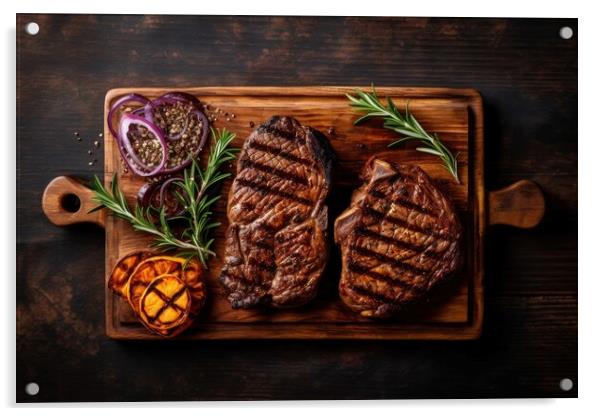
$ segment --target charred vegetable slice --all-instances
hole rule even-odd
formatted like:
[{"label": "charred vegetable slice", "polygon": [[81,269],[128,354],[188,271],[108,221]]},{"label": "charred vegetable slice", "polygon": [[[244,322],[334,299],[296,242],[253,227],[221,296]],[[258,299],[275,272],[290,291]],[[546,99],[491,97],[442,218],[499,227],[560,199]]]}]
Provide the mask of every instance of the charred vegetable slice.
[{"label": "charred vegetable slice", "polygon": [[127,290],[127,298],[130,305],[137,314],[140,314],[140,300],[145,290],[156,277],[166,274],[172,274],[182,279],[190,290],[192,296],[195,300],[195,304],[191,310],[195,313],[199,311],[205,300],[206,296],[205,285],[203,279],[203,273],[201,265],[195,260],[185,261],[187,260],[179,257],[163,256],[155,256],[142,261],[136,268],[130,277]]},{"label": "charred vegetable slice", "polygon": [[109,278],[108,285],[109,288],[121,296],[125,298],[127,297],[126,291],[129,278],[131,274],[138,265],[141,262],[152,255],[152,252],[146,251],[137,252],[131,253],[125,256],[118,261],[113,269]]},{"label": "charred vegetable slice", "polygon": [[199,313],[207,298],[207,291],[204,280],[203,268],[198,260],[188,260],[180,257],[158,256],[149,251],[130,253],[118,261],[111,274],[108,284],[109,288],[126,299],[137,317],[148,329],[162,336],[174,336],[190,326],[195,316]]},{"label": "charred vegetable slice", "polygon": [[159,276],[152,280],[141,296],[139,309],[141,320],[146,327],[157,334],[164,336],[172,336],[186,329],[192,322],[190,315],[191,308],[193,303],[189,290],[185,282],[173,274],[165,274]]}]

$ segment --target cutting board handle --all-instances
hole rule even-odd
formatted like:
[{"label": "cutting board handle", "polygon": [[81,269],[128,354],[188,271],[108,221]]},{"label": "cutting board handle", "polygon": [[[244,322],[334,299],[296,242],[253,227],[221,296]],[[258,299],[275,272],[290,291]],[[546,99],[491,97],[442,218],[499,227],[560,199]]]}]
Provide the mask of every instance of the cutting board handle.
[{"label": "cutting board handle", "polygon": [[492,225],[497,224],[504,224],[514,226],[520,228],[532,228],[538,225],[543,217],[545,210],[545,202],[543,193],[537,184],[528,180],[521,180],[511,185],[496,191],[490,191],[488,194],[488,224]]},{"label": "cutting board handle", "polygon": [[[42,198],[42,207],[46,216],[53,224],[61,226],[83,223],[94,223],[104,228],[106,214],[103,210],[87,213],[97,205],[92,199],[93,191],[75,177],[59,176],[54,179],[47,185]],[[532,181],[522,180],[502,189],[488,192],[488,225],[503,224],[510,225],[520,228],[532,228],[539,224],[545,212],[545,201],[540,187]]]},{"label": "cutting board handle", "polygon": [[103,209],[92,213],[87,213],[97,205],[92,199],[93,191],[79,180],[75,178],[66,176],[59,176],[52,180],[47,186],[43,194],[42,201],[42,208],[46,216],[53,224],[61,226],[70,225],[80,223],[93,223],[98,225],[104,227],[105,214]]}]

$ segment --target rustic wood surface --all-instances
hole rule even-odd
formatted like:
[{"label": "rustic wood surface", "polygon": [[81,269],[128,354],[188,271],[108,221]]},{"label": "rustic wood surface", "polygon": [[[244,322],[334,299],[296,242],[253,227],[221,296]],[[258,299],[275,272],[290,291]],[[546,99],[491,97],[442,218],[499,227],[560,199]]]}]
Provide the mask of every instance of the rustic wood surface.
[{"label": "rustic wood surface", "polygon": [[[577,40],[561,40],[557,29],[569,24],[577,34],[577,20],[565,19],[287,18],[265,17],[18,15],[17,22],[18,71],[17,124],[18,167],[17,350],[17,401],[392,398],[462,397],[573,397],[577,394]],[[482,339],[468,342],[296,341],[223,341],[199,344],[186,342],[160,343],[112,341],[104,336],[103,231],[95,226],[55,227],[45,218],[40,205],[43,189],[52,178],[64,174],[88,177],[102,172],[102,148],[96,150],[97,163],[89,166],[87,151],[102,129],[102,99],[107,89],[125,85],[365,85],[372,82],[378,85],[473,87],[482,92],[485,106],[486,188],[497,189],[524,178],[535,180],[544,191],[548,211],[540,227],[526,231],[502,226],[488,230],[485,260],[486,311]],[[33,380],[41,385],[40,395],[31,398],[20,387]],[[27,36],[22,29],[29,20],[41,24],[38,36]],[[561,392],[557,383],[568,376],[576,383],[571,392]],[[172,375],[171,383],[162,383],[164,373]],[[76,142],[72,132],[79,131],[83,142]]]}]

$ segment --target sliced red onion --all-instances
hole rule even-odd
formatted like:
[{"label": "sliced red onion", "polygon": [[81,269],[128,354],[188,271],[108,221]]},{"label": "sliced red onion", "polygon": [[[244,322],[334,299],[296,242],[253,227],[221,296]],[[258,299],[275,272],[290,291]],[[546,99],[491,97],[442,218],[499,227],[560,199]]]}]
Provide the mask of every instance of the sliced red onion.
[{"label": "sliced red onion", "polygon": [[145,117],[144,116],[144,107],[140,107],[132,111],[132,114],[139,116]]},{"label": "sliced red onion", "polygon": [[161,99],[171,99],[183,102],[189,102],[196,106],[200,109],[202,109],[202,106],[200,102],[197,97],[188,93],[176,91],[172,91],[174,92],[169,92],[158,98]]},{"label": "sliced red onion", "polygon": [[[117,137],[120,149],[126,149],[122,153],[122,157],[134,172],[140,176],[146,177],[156,175],[162,172],[167,162],[168,156],[168,151],[166,142],[162,132],[158,127],[144,118],[130,113],[123,115],[120,121],[119,130]],[[127,134],[131,125],[142,125],[151,132],[160,143],[162,150],[162,158],[159,164],[155,166],[145,166],[143,162],[138,158],[132,146]],[[130,160],[129,155],[134,161]]]},{"label": "sliced red onion", "polygon": [[[179,133],[180,135],[184,133],[190,123],[190,117],[197,117],[201,126],[201,135],[199,139],[199,147],[192,153],[188,159],[181,164],[172,168],[166,168],[160,173],[165,174],[169,174],[177,172],[185,168],[191,164],[192,159],[196,158],[203,149],[209,135],[209,122],[202,109],[202,106],[199,100],[195,97],[189,94],[181,92],[169,92],[148,103],[145,107],[145,114],[148,120],[149,113],[152,121],[152,111],[147,112],[147,109],[164,105],[173,105],[177,102],[189,103],[193,104],[193,108],[187,120],[187,126]],[[181,136],[178,137],[171,140],[178,140]]]},{"label": "sliced red onion", "polygon": [[154,115],[153,112],[156,108],[151,100],[144,106],[144,117],[150,122],[154,124],[155,123],[154,119]]},{"label": "sliced red onion", "polygon": [[183,135],[188,129],[188,127],[190,123],[190,116],[187,116],[186,118],[184,127],[178,133],[174,135],[168,135],[167,138],[172,141],[175,141],[181,139]]},{"label": "sliced red onion", "polygon": [[[182,215],[186,209],[181,205],[175,195],[176,189],[170,189],[175,181],[183,179],[177,177],[161,182],[154,182],[143,185],[140,189],[137,196],[138,202],[142,207],[151,207],[158,210],[162,207],[166,207],[166,214],[167,218],[171,218]],[[169,198],[168,193],[171,193],[176,204],[174,210],[174,205],[166,204],[166,198]]]},{"label": "sliced red onion", "polygon": [[[171,174],[179,171],[189,166],[192,161],[203,149],[209,135],[209,122],[204,113],[203,108],[199,100],[191,94],[176,91],[167,93],[152,101],[139,94],[132,93],[119,98],[111,107],[107,116],[108,127],[118,144],[118,148],[121,156],[135,174],[145,177],[154,176],[160,174]],[[162,147],[163,157],[161,163],[156,166],[145,166],[133,149],[127,133],[132,124],[139,124],[148,129],[159,141]],[[173,105],[179,102],[193,104],[191,112],[187,118],[184,128],[174,135],[167,135],[155,124],[153,116],[154,109],[162,105]],[[171,141],[180,140],[185,132],[190,128],[191,118],[196,116],[201,126],[201,132],[197,149],[180,165],[167,169],[169,151],[167,140]],[[135,102],[143,105],[129,113],[124,114],[119,121],[119,132],[113,125],[113,117],[120,107],[129,102]]]},{"label": "sliced red onion", "polygon": [[117,133],[112,121],[115,113],[121,106],[129,102],[136,102],[141,104],[146,105],[150,100],[143,96],[135,93],[131,93],[124,96],[115,101],[111,107],[107,116],[107,121],[108,127],[111,133],[116,140],[117,138]]},{"label": "sliced red onion", "polygon": [[[161,106],[166,105],[174,105],[178,102],[184,102],[188,103],[188,100],[185,101],[177,99],[166,98],[163,96],[147,103],[144,107],[144,112],[146,119],[153,123],[154,123],[154,115],[155,109],[162,118],[162,115],[160,109]],[[172,135],[167,132],[164,133],[166,138],[171,141],[179,140],[182,136],[187,130],[189,125],[189,117],[187,116],[185,125],[177,134]],[[192,103],[195,107],[196,107],[196,103]]]},{"label": "sliced red onion", "polygon": [[144,163],[138,156],[131,144],[128,134],[130,130],[131,123],[124,127],[122,127],[124,122],[121,118],[120,125],[119,136],[121,140],[122,145],[125,149],[126,153],[138,166],[143,167],[145,166]]},{"label": "sliced red onion", "polygon": [[[171,190],[168,188],[172,187],[175,181],[182,181],[182,178],[176,177],[166,180],[161,186],[159,193],[160,203],[161,206],[165,206],[165,198],[167,197],[167,193],[170,192],[175,193],[179,188],[177,186],[175,190]],[[177,205],[180,209],[172,213],[169,213],[169,216],[178,216],[183,214],[185,210],[185,207],[182,207],[179,201],[175,195],[172,197],[177,201]]]},{"label": "sliced red onion", "polygon": [[151,206],[154,207],[153,201],[155,193],[160,189],[161,182],[150,182],[144,184],[139,190],[137,196],[138,203],[143,207],[147,207]]},{"label": "sliced red onion", "polygon": [[209,122],[207,118],[200,108],[195,108],[191,112],[190,117],[197,116],[200,124],[201,124],[201,135],[199,139],[199,143],[197,149],[193,152],[190,155],[184,162],[179,165],[172,168],[165,168],[161,173],[165,174],[169,174],[177,172],[187,167],[191,164],[193,159],[196,159],[199,154],[203,149],[209,135],[210,128],[209,127]]}]

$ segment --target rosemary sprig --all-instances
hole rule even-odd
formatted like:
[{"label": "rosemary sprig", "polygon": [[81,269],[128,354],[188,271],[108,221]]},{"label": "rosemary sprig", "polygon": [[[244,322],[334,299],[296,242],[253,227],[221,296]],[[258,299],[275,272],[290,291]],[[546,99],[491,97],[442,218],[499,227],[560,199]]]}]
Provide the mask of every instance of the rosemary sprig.
[{"label": "rosemary sprig", "polygon": [[[225,129],[216,131],[212,129],[213,143],[205,170],[201,169],[196,160],[184,171],[184,178],[173,183],[181,189],[175,195],[185,208],[185,212],[182,216],[168,219],[165,212],[165,208],[161,207],[158,213],[158,224],[156,224],[151,208],[146,208],[136,205],[133,212],[128,205],[125,196],[119,187],[116,175],[113,176],[110,190],[105,189],[100,179],[96,175],[92,183],[93,199],[100,204],[90,212],[104,208],[108,209],[113,215],[129,222],[135,230],[152,234],[155,238],[153,246],[163,251],[178,250],[179,254],[188,258],[197,257],[206,268],[208,257],[216,255],[210,248],[213,242],[209,232],[221,224],[211,220],[211,206],[219,199],[219,195],[211,197],[208,192],[212,186],[230,176],[230,173],[220,171],[221,166],[236,157],[237,150],[228,146],[236,136]],[[187,225],[182,232],[176,232],[172,229],[170,221],[176,219],[184,219]]]},{"label": "rosemary sprig", "polygon": [[181,188],[181,192],[175,194],[185,208],[185,214],[183,218],[187,221],[188,225],[182,234],[182,238],[200,248],[198,256],[202,263],[206,265],[206,258],[202,255],[203,251],[208,251],[214,240],[209,234],[210,230],[219,226],[219,222],[211,221],[212,212],[210,208],[220,197],[220,195],[210,196],[207,191],[214,185],[230,176],[230,173],[219,171],[222,165],[236,158],[237,149],[230,148],[229,145],[236,136],[224,128],[220,131],[211,130],[214,138],[214,143],[209,156],[205,171],[201,170],[196,160],[193,161],[189,169],[185,170],[183,179],[174,181],[175,185]]},{"label": "rosemary sprig", "polygon": [[346,93],[347,98],[351,101],[351,106],[367,113],[354,122],[356,125],[372,117],[380,117],[384,119],[383,127],[394,131],[404,136],[389,144],[389,148],[410,141],[418,141],[423,145],[415,150],[435,155],[441,158],[443,165],[453,176],[456,182],[460,183],[458,176],[458,170],[457,155],[453,155],[449,149],[443,144],[436,133],[428,133],[420,124],[411,113],[409,109],[409,100],[406,104],[405,113],[401,113],[395,105],[390,97],[386,97],[387,102],[387,106],[384,106],[377,95],[373,84],[372,87],[372,93],[367,93],[357,89],[358,98]]}]

